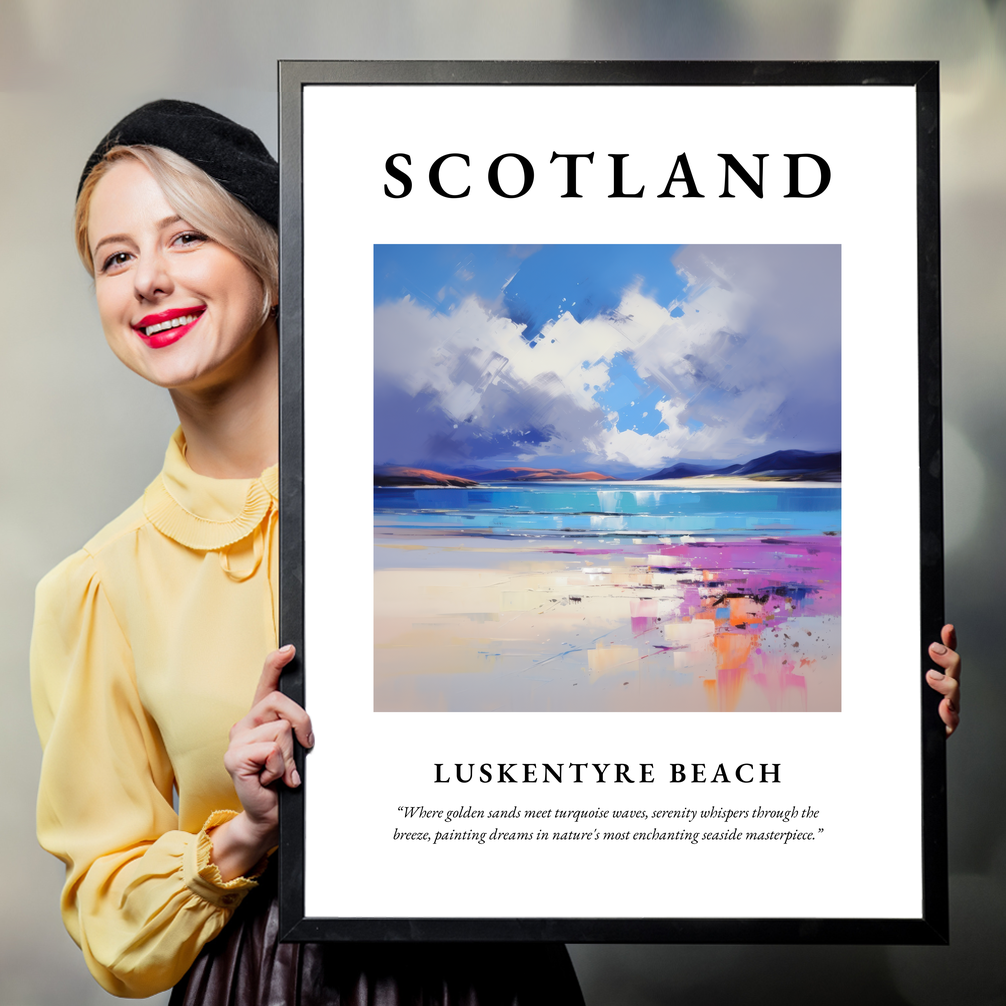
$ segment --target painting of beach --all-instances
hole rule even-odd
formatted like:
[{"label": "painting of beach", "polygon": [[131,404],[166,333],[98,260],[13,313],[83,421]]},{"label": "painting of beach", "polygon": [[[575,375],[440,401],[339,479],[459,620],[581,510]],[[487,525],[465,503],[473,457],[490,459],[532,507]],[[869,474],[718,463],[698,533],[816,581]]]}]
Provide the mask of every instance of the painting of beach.
[{"label": "painting of beach", "polygon": [[374,577],[374,708],[378,711],[607,711],[784,712],[833,711],[841,709],[841,636],[840,249],[836,246],[379,246],[375,246]]}]

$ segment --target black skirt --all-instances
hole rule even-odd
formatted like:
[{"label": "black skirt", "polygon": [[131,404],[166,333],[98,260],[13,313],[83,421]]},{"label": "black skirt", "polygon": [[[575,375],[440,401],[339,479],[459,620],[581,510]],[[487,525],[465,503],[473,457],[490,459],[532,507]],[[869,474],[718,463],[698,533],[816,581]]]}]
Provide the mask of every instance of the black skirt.
[{"label": "black skirt", "polygon": [[279,943],[278,916],[274,870],[268,871],[259,887],[249,894],[220,935],[204,947],[184,979],[173,989],[169,1006],[584,1006],[581,990],[564,944],[544,943]]}]

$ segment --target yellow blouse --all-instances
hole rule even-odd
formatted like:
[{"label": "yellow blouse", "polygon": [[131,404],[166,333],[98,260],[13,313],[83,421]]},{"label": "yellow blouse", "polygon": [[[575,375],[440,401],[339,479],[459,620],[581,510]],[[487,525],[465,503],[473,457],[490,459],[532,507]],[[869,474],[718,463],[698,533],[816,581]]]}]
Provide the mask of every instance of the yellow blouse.
[{"label": "yellow blouse", "polygon": [[248,712],[265,655],[276,646],[278,574],[277,514],[278,470],[273,466],[255,480],[218,480],[194,474],[184,459],[184,440],[179,429],[170,441],[163,469],[138,502],[45,577],[38,586],[31,654],[32,693],[36,722],[44,750],[37,814],[39,843],[67,865],[61,903],[65,926],[83,951],[89,969],[103,988],[119,996],[144,997],[171,987],[183,976],[204,944],[217,935],[255,881],[242,877],[226,883],[209,859],[211,845],[205,831],[241,810],[223,761],[230,727]]}]

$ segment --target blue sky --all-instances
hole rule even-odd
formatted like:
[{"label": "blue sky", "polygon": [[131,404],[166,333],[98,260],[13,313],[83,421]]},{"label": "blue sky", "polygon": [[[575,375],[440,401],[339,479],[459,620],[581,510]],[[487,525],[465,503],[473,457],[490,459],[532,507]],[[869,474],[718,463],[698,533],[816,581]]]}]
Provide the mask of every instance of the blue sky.
[{"label": "blue sky", "polygon": [[837,246],[479,245],[377,245],[374,252],[375,360],[375,464],[408,464],[450,470],[518,464],[630,475],[652,472],[677,460],[742,461],[780,448],[840,449],[840,250]]},{"label": "blue sky", "polygon": [[538,334],[542,325],[567,311],[578,321],[617,309],[625,289],[639,277],[645,277],[648,294],[664,301],[683,295],[685,285],[671,262],[675,246],[585,245],[513,246],[385,245],[375,247],[375,306],[408,295],[433,310],[449,313],[465,296],[475,295],[487,302],[496,302],[502,294],[506,312],[512,320],[527,324],[526,340]]}]

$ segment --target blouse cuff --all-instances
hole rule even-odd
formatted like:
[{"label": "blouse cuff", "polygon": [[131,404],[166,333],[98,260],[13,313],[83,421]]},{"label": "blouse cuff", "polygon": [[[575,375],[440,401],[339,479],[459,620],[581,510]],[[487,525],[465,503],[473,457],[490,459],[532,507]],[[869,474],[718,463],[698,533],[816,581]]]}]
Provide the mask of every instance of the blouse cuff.
[{"label": "blouse cuff", "polygon": [[187,887],[201,898],[220,908],[233,909],[243,900],[248,891],[258,886],[256,880],[264,871],[269,863],[266,855],[247,875],[224,881],[218,867],[211,860],[213,846],[208,831],[236,817],[239,812],[232,810],[221,810],[212,812],[193,842],[186,843],[183,859],[183,877]]}]

